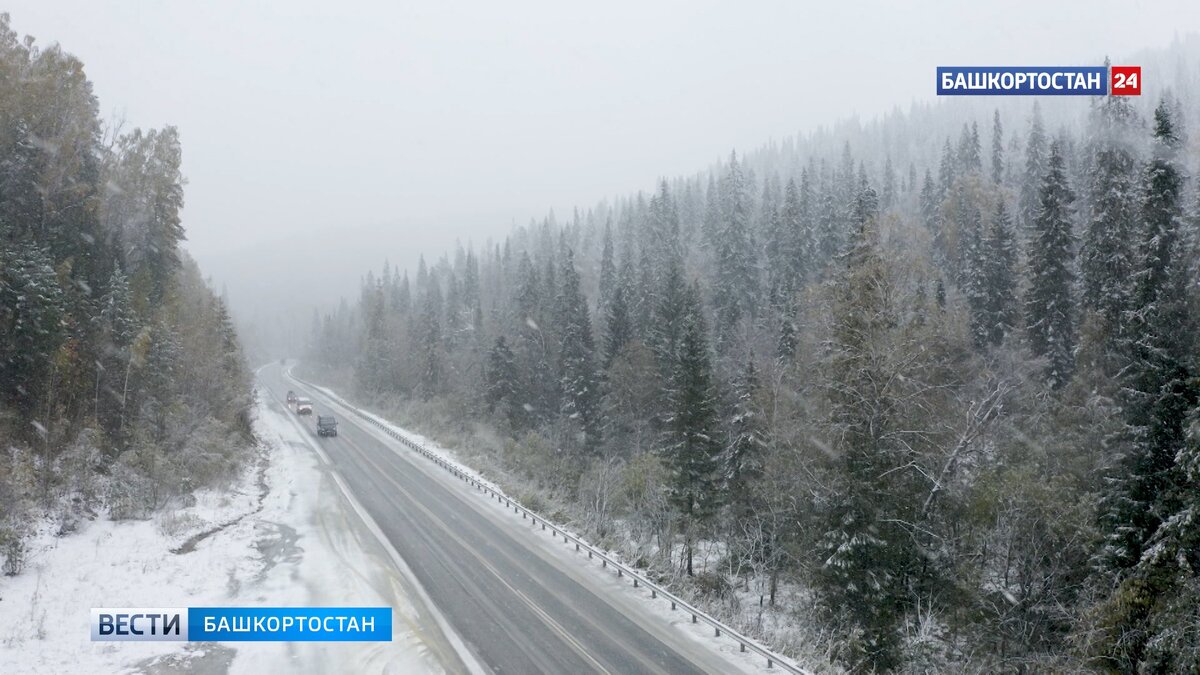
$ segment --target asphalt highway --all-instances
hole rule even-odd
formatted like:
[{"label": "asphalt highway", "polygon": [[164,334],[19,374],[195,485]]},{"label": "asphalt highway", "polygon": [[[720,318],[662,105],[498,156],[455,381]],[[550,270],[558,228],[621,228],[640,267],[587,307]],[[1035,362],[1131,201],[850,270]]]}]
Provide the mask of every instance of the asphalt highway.
[{"label": "asphalt highway", "polygon": [[[502,674],[553,673],[728,673],[737,667],[681,631],[605,587],[597,572],[549,553],[504,512],[418,454],[361,421],[333,401],[287,377],[276,364],[259,371],[260,390],[282,409],[288,389],[314,400],[314,416],[294,418],[311,435],[310,444],[323,451],[363,509],[367,511],[475,659],[485,669]],[[338,418],[338,436],[325,438],[316,436],[316,415],[333,413]]]}]

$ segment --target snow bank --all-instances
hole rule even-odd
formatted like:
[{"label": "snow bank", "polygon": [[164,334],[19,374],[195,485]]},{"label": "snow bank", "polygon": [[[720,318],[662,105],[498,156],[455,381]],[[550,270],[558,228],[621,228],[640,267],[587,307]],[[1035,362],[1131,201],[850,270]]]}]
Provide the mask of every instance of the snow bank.
[{"label": "snow bank", "polygon": [[[102,519],[81,524],[77,534],[56,538],[48,521],[30,542],[28,567],[20,577],[0,577],[0,670],[17,673],[142,672],[184,668],[261,674],[289,670],[312,672],[440,672],[457,657],[433,625],[428,610],[409,599],[415,597],[410,582],[392,565],[387,553],[352,510],[300,431],[289,419],[260,403],[256,423],[267,458],[262,466],[249,468],[230,492],[199,492],[195,505],[161,514],[153,520],[115,522]],[[304,605],[390,605],[395,609],[393,643],[91,643],[88,630],[90,608],[105,606],[199,606],[203,605],[299,606]]]}]

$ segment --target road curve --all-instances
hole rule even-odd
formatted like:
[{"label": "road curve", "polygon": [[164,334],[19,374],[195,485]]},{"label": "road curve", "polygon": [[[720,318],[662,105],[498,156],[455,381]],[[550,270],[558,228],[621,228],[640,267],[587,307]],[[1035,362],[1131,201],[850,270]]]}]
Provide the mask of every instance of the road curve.
[{"label": "road curve", "polygon": [[297,419],[329,459],[361,506],[369,513],[436,606],[483,667],[499,674],[554,673],[726,673],[740,669],[660,619],[616,597],[586,570],[570,569],[515,530],[497,509],[415,453],[352,416],[338,404],[286,377],[277,364],[259,371],[259,388],[281,406],[288,388],[315,401],[315,413],[338,415],[338,437],[317,438],[314,417]]}]

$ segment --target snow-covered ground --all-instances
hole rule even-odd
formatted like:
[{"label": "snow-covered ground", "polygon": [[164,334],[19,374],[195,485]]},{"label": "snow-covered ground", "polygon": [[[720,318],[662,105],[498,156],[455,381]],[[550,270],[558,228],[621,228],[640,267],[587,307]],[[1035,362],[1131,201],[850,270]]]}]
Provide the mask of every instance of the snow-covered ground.
[{"label": "snow-covered ground", "polygon": [[[194,506],[171,510],[152,520],[115,522],[102,518],[82,524],[78,532],[57,538],[48,522],[30,543],[28,567],[19,577],[0,577],[0,673],[128,672],[224,672],[265,674],[297,669],[306,672],[438,672],[461,669],[453,647],[441,631],[434,611],[418,599],[421,591],[401,572],[349,503],[294,421],[261,402],[257,409],[257,430],[265,445],[263,462],[249,468],[232,491],[201,491]],[[389,643],[92,643],[88,631],[90,608],[109,606],[183,607],[216,605],[283,606],[393,606],[393,641]]]}]

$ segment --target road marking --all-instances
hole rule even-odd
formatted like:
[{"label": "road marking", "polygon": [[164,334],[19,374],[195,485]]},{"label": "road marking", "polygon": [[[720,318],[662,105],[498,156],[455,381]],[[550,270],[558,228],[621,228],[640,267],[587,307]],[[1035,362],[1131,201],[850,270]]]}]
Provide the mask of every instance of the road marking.
[{"label": "road marking", "polygon": [[[326,466],[342,494],[367,528],[384,548],[399,572],[409,581],[410,586],[417,594],[419,599],[425,606],[444,636],[455,650],[459,659],[472,675],[485,675],[491,672],[466,644],[441,613],[420,582],[375,521],[358,501],[345,483],[331,460],[318,445],[313,443],[307,429],[298,423],[292,416],[284,414],[295,429],[302,432],[301,436],[309,447],[313,449]],[[268,387],[271,398],[286,411],[287,409],[274,391]]]},{"label": "road marking", "polygon": [[[630,619],[635,628],[644,632],[663,647],[698,670],[705,672],[730,672],[727,665],[741,671],[745,666],[729,661],[726,655],[714,652],[713,657],[723,662],[723,666],[718,667],[711,663],[696,660],[697,655],[675,643],[675,638],[679,637],[668,624],[661,625],[651,624],[653,628],[627,614],[632,608],[628,606],[615,604],[606,597],[604,590],[593,586],[589,578],[580,574],[580,570],[563,568],[539,547],[510,536],[510,540],[554,569],[579,586],[585,592],[591,594],[605,605],[622,616]],[[323,388],[310,386],[291,377],[290,373],[283,373],[296,386],[306,389],[311,397],[322,400],[327,407],[338,410],[353,427],[378,442],[390,452],[389,456],[405,463],[433,479],[434,474],[430,474],[422,463],[414,461],[415,455],[410,455],[411,448],[398,449],[397,440],[383,430],[359,421],[356,414],[357,410],[347,403],[327,396]],[[465,498],[468,491],[461,492],[450,487],[450,483],[439,482],[448,497],[457,498],[462,506],[498,526],[505,526],[495,517],[499,515],[489,508],[485,514],[483,506]],[[500,572],[496,570],[472,547],[462,542],[460,538],[448,529],[448,525],[438,517],[428,514],[433,518],[469,551],[505,585],[511,587]],[[614,645],[625,645],[625,641],[591,620],[585,614],[576,614],[578,619],[593,629],[608,636]],[[625,653],[638,660],[651,671],[664,673],[662,666],[647,659],[640,650],[625,647]],[[531,607],[537,614],[543,612],[535,602],[515,589],[511,589],[527,604],[534,603]],[[514,558],[511,553],[501,550],[500,554],[519,566],[521,562]],[[411,494],[388,476],[387,480],[412,498]],[[366,458],[367,452],[357,444],[353,444],[358,452]],[[368,462],[378,470],[381,465],[367,458]],[[670,638],[664,637],[664,632],[670,634]],[[451,514],[451,518],[457,519],[457,515]],[[385,477],[388,472],[380,471]]]},{"label": "road marking", "polygon": [[407,489],[393,478],[385,468],[371,459],[363,448],[346,437],[345,442],[356,450],[360,457],[378,471],[380,477],[390,483],[407,496],[411,502],[429,518],[438,524],[446,534],[468,552],[506,588],[510,591],[534,612],[544,624],[563,639],[575,652],[593,665],[600,673],[612,673],[563,627],[523,592],[511,585],[500,571],[496,568],[474,547],[453,531],[446,522],[423,505],[419,500],[415,499]]}]

